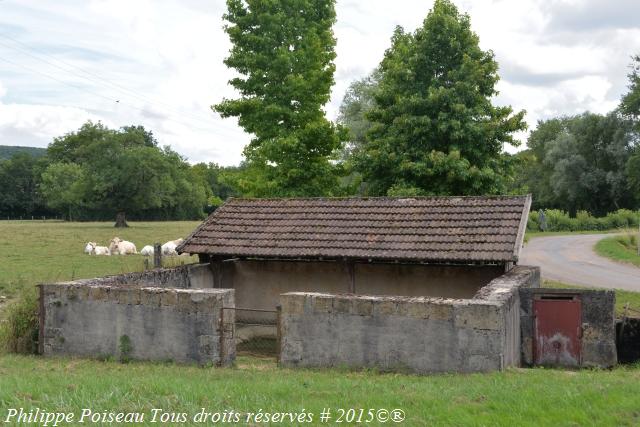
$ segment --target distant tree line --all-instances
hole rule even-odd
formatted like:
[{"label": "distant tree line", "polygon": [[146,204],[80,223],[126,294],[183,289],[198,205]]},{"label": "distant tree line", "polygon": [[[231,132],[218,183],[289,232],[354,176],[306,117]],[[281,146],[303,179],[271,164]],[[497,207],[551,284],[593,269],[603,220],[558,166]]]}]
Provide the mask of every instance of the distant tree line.
[{"label": "distant tree line", "polygon": [[43,148],[36,147],[16,146],[0,145],[0,160],[7,160],[12,158],[15,154],[22,153],[27,153],[34,157],[40,157],[45,155],[47,151]]},{"label": "distant tree line", "polygon": [[117,226],[126,226],[126,219],[145,220],[165,220],[200,219],[233,193],[231,187],[224,183],[224,174],[238,168],[223,168],[213,164],[200,163],[192,166],[182,157],[168,147],[159,147],[152,133],[141,126],[129,126],[116,130],[110,129],[99,123],[88,122],[78,130],[54,139],[47,149],[45,156],[35,158],[28,153],[20,152],[8,160],[0,161],[0,217],[23,218],[58,215],[69,220],[105,220],[116,219]]}]

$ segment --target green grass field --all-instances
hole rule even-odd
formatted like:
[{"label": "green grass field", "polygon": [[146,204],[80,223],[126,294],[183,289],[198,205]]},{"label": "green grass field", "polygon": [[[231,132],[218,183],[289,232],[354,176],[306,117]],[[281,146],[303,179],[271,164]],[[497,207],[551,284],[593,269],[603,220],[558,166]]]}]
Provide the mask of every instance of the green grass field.
[{"label": "green grass field", "polygon": [[616,261],[627,263],[640,267],[640,255],[638,254],[637,239],[637,232],[634,234],[629,233],[618,236],[608,237],[601,240],[595,245],[595,251],[601,256],[607,257]]},{"label": "green grass field", "polygon": [[579,235],[594,234],[605,234],[622,233],[626,233],[633,232],[633,230],[626,228],[617,228],[619,229],[601,230],[572,231],[527,231],[526,230],[524,241],[527,242],[531,239],[534,238],[552,236]]},{"label": "green grass field", "polygon": [[[193,415],[204,408],[211,412],[233,410],[241,412],[305,411],[315,413],[314,425],[336,425],[334,421],[323,424],[317,422],[320,411],[326,407],[364,409],[403,409],[406,414],[406,426],[438,425],[592,425],[615,426],[640,424],[640,366],[619,367],[612,370],[565,371],[548,369],[514,369],[499,373],[466,375],[460,374],[425,376],[381,373],[369,370],[355,372],[342,369],[319,370],[278,368],[272,359],[241,357],[233,368],[198,367],[155,363],[138,363],[122,364],[112,361],[57,359],[5,354],[0,356],[0,423],[5,421],[9,408],[40,408],[46,411],[70,411],[79,415],[84,407],[97,411],[138,411],[150,416],[151,409],[156,408]],[[0,295],[16,296],[37,283],[103,275],[143,269],[142,257],[93,257],[83,254],[84,243],[92,239],[104,244],[115,235],[132,241],[139,246],[184,236],[194,229],[196,222],[134,223],[128,230],[115,230],[110,223],[0,222],[0,235],[11,236],[11,244],[0,245]],[[640,294],[629,293],[634,297],[640,307]],[[143,425],[163,425],[160,423],[150,424],[148,417]],[[9,300],[5,306],[16,302]]]},{"label": "green grass field", "polygon": [[[142,270],[144,257],[139,255],[125,256],[89,256],[83,252],[87,242],[94,241],[107,247],[110,239],[116,236],[134,242],[139,250],[145,245],[186,237],[197,226],[198,222],[156,222],[130,223],[131,227],[126,229],[115,229],[112,223],[75,223],[46,221],[0,221],[0,234],[4,241],[0,247],[0,295],[11,299],[21,290],[39,283],[84,278]],[[182,258],[171,259],[166,258],[168,263],[192,262],[188,259]]]},{"label": "green grass field", "polygon": [[638,396],[640,392],[640,368],[624,367],[609,371],[587,370],[578,372],[543,369],[516,369],[490,374],[415,376],[367,371],[288,369],[277,368],[273,361],[250,358],[239,359],[236,368],[200,368],[166,364],[101,362],[67,359],[46,359],[22,356],[0,357],[0,417],[6,416],[8,408],[22,407],[80,413],[84,407],[97,411],[134,411],[149,414],[153,408],[196,415],[204,407],[210,412],[232,410],[242,413],[253,412],[299,412],[303,410],[315,414],[314,425],[340,425],[334,422],[318,424],[318,417],[323,408],[383,409],[402,409],[406,415],[405,426],[441,425],[462,426],[532,426],[551,425],[574,426],[631,426],[640,423]]}]

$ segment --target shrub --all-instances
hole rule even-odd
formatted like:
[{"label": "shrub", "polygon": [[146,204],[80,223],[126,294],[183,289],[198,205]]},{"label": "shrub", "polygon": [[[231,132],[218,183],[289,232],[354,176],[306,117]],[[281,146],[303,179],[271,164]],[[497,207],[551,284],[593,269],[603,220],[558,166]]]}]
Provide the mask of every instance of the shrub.
[{"label": "shrub", "polygon": [[631,250],[636,250],[637,248],[637,238],[636,234],[628,233],[627,234],[616,236],[616,241],[625,247],[626,249]]},{"label": "shrub", "polygon": [[638,213],[630,210],[624,209],[620,209],[618,210],[607,214],[605,218],[603,219],[609,228],[623,228],[634,227],[638,225]]},{"label": "shrub", "polygon": [[597,230],[601,229],[601,221],[594,217],[587,211],[578,211],[575,218],[576,226],[577,230]]},{"label": "shrub", "polygon": [[540,231],[539,216],[539,215],[538,211],[531,211],[528,218],[527,226],[527,230],[530,231]]},{"label": "shrub", "polygon": [[[571,218],[567,213],[561,210],[554,209],[544,210],[546,219],[546,231],[589,231],[606,230],[620,228],[633,228],[637,227],[640,220],[640,212],[623,209],[608,213],[605,217],[596,218],[586,211],[578,211],[575,218]],[[527,227],[528,231],[540,231],[540,226],[539,213],[535,211],[530,212]]]},{"label": "shrub", "polygon": [[38,335],[39,328],[38,321],[38,296],[37,289],[35,287],[25,289],[6,309],[7,318],[4,322],[0,323],[0,350],[7,352],[29,354],[37,353]]},{"label": "shrub", "polygon": [[554,209],[550,209],[545,211],[546,221],[547,226],[546,231],[573,231],[575,227],[572,222],[567,213],[563,211]]}]

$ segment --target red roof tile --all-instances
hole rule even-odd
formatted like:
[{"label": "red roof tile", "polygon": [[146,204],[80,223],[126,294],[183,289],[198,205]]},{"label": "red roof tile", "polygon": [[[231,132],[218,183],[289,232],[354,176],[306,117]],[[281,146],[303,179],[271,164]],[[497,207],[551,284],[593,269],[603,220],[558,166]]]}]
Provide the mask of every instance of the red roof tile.
[{"label": "red roof tile", "polygon": [[518,258],[531,201],[530,196],[488,196],[482,197],[353,198],[231,199],[209,216],[178,249],[183,252],[205,254],[223,257],[289,258],[338,258],[430,262],[515,262]]}]

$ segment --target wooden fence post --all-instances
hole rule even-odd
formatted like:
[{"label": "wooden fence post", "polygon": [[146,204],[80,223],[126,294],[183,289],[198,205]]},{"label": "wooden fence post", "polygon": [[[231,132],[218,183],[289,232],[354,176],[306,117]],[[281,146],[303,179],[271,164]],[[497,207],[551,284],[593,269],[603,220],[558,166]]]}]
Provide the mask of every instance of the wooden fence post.
[{"label": "wooden fence post", "polygon": [[162,248],[160,243],[155,243],[154,246],[154,268],[162,268]]}]

